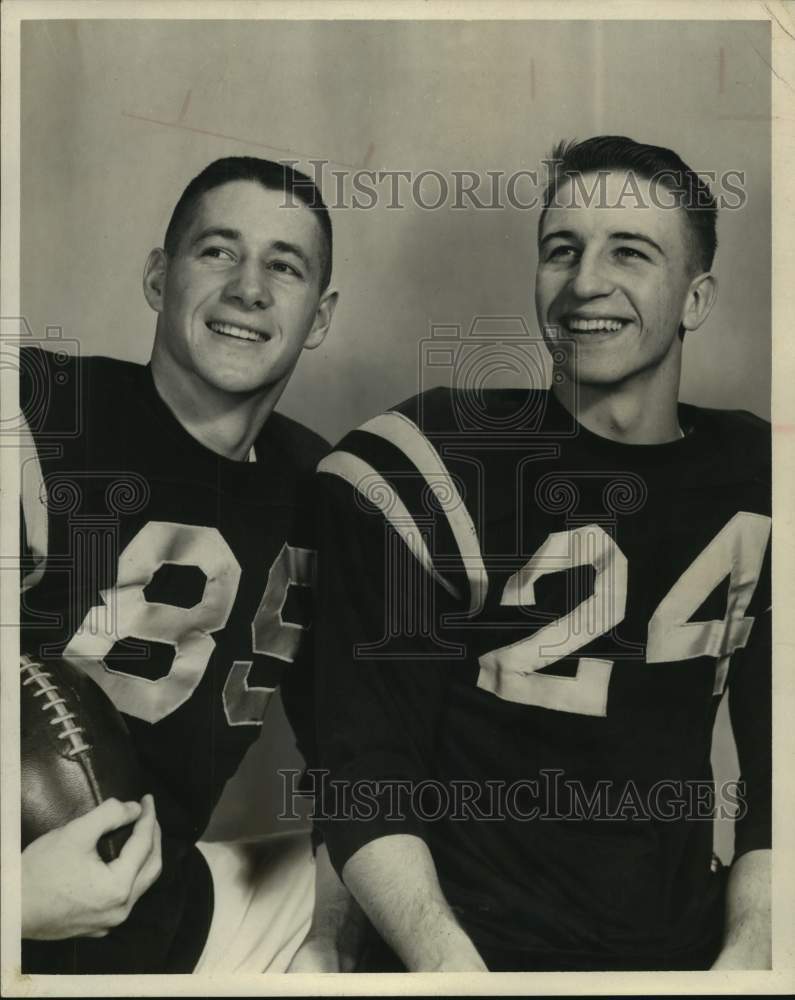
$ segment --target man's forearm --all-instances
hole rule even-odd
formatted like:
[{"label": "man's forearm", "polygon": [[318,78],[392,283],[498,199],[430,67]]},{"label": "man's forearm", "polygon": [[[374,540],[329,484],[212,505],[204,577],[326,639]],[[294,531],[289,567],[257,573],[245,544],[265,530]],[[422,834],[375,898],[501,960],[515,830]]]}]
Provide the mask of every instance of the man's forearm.
[{"label": "man's forearm", "polygon": [[343,869],[343,880],[382,937],[399,956],[410,971],[486,971],[486,967],[471,940],[457,922],[442,892],[432,857],[424,841],[415,835],[396,834],[374,840],[365,845],[349,858]]},{"label": "man's forearm", "polygon": [[768,969],[772,967],[771,932],[771,850],[754,850],[742,855],[732,866],[727,887],[726,906],[726,927],[723,947],[714,965],[713,969]]}]

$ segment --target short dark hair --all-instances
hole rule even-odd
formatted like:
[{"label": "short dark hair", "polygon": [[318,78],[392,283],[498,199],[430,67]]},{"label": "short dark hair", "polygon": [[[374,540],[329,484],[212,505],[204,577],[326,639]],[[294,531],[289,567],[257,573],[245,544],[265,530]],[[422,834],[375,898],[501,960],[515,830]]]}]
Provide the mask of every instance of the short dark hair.
[{"label": "short dark hair", "polygon": [[582,140],[564,140],[557,144],[549,158],[551,173],[545,192],[539,232],[547,209],[554,204],[558,190],[571,176],[597,172],[619,170],[633,173],[647,180],[655,180],[674,195],[674,207],[683,209],[686,213],[694,246],[693,264],[701,271],[710,271],[717,247],[717,205],[708,185],[673,151],[664,147],[645,144],[624,136],[601,135]]},{"label": "short dark hair", "polygon": [[203,194],[227,183],[240,180],[256,182],[266,189],[284,191],[287,205],[293,204],[293,196],[312,211],[320,226],[323,236],[320,289],[327,289],[331,277],[333,241],[331,221],[328,210],[316,185],[307,175],[287,164],[254,157],[239,156],[219,159],[211,163],[189,182],[175,206],[165,234],[164,247],[167,255],[174,256],[177,251],[183,234],[189,225],[196,205]]}]

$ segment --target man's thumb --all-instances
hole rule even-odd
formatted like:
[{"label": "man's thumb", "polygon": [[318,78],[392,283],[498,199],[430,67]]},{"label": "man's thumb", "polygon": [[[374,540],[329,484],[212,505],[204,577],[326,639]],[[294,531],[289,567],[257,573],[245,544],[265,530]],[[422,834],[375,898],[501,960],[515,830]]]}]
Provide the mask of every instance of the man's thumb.
[{"label": "man's thumb", "polygon": [[86,814],[72,821],[68,825],[71,833],[76,836],[84,843],[93,847],[102,835],[123,826],[133,822],[138,818],[141,812],[141,805],[134,801],[123,803],[111,797]]}]

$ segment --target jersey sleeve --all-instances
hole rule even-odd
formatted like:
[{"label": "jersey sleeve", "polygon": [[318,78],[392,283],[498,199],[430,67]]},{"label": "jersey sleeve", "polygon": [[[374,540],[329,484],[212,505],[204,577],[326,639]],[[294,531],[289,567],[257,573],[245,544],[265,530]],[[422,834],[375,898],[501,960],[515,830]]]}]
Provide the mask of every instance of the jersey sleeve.
[{"label": "jersey sleeve", "polygon": [[448,599],[407,544],[417,527],[408,515],[397,528],[383,515],[394,499],[388,482],[366,473],[368,499],[353,485],[344,468],[345,456],[335,453],[319,466],[320,532],[318,587],[316,703],[319,760],[325,776],[321,798],[316,792],[315,814],[337,871],[363,845],[382,836],[401,833],[426,837],[426,828],[410,807],[412,794],[418,783],[433,775],[434,739],[444,691],[445,665],[434,645],[434,624]]},{"label": "jersey sleeve", "polygon": [[729,704],[731,720],[740,766],[740,778],[743,785],[745,809],[735,822],[735,860],[747,851],[771,848],[772,778],[772,665],[771,610],[760,614],[753,627],[749,643],[740,653],[733,665],[729,688]]},{"label": "jersey sleeve", "polygon": [[48,538],[48,525],[47,504],[41,467],[34,439],[27,422],[24,419],[20,428],[19,447],[20,485],[20,547],[21,589],[23,593],[37,584],[43,576],[46,565]]},{"label": "jersey sleeve", "polygon": [[297,748],[309,769],[318,767],[317,747],[314,723],[314,691],[313,644],[309,641],[304,641],[298,654],[286,673],[280,687],[283,706],[294,735]]},{"label": "jersey sleeve", "polygon": [[47,408],[42,402],[52,398],[55,385],[52,370],[52,360],[48,352],[36,348],[20,348],[19,402],[22,416],[18,432],[18,456],[20,480],[20,561],[21,574],[20,587],[22,593],[38,584],[45,572],[48,547],[48,525],[47,500],[40,459],[31,423],[41,412]]}]

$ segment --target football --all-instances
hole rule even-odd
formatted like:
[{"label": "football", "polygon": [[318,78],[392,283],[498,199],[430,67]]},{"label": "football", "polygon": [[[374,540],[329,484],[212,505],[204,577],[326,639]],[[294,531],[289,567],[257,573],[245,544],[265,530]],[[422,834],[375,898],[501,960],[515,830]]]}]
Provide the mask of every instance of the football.
[{"label": "football", "polygon": [[[62,659],[48,660],[45,664],[23,654],[20,660],[22,848],[40,836],[88,812],[108,798],[114,797],[121,801],[140,800],[146,789],[125,722],[105,692],[77,667]],[[104,835],[98,842],[98,852],[105,862],[116,859],[132,829],[131,824]]]}]

